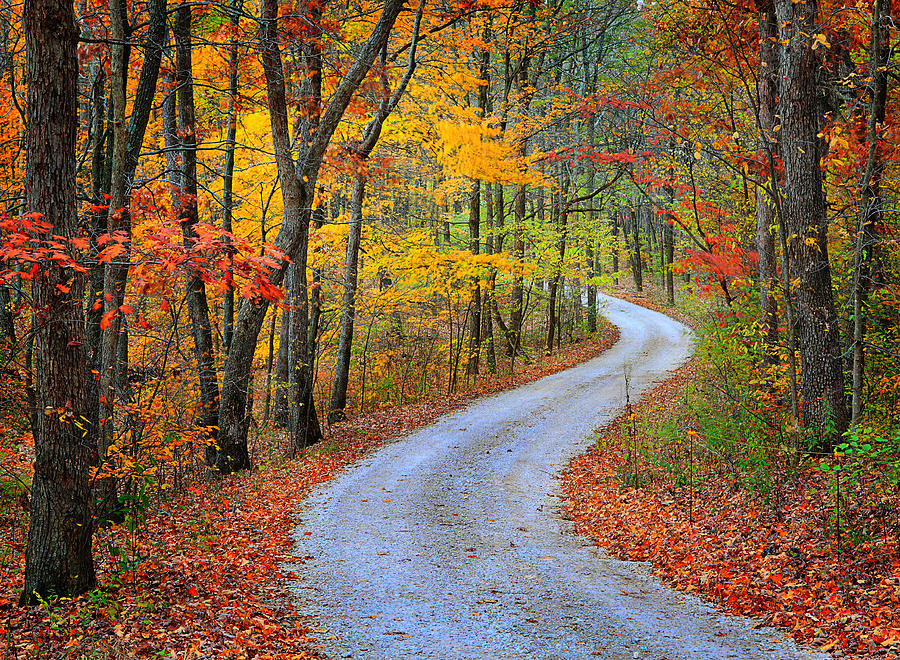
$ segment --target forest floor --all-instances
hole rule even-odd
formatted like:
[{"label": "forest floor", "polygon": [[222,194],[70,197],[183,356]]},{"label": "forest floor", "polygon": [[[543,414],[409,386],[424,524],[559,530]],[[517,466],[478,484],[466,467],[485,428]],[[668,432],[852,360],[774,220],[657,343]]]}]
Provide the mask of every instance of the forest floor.
[{"label": "forest floor", "polygon": [[[863,535],[851,542],[852,530],[845,529],[843,538],[835,539],[833,493],[821,472],[808,466],[798,472],[768,475],[775,487],[766,497],[738,482],[732,474],[696,474],[691,489],[658,466],[640,464],[645,481],[638,489],[622,475],[634,473],[628,447],[646,446],[658,440],[645,434],[652,422],[674,417],[680,395],[697,379],[698,359],[694,358],[641,400],[598,432],[596,446],[572,461],[562,477],[567,509],[580,531],[618,558],[650,562],[654,573],[669,584],[719,604],[729,611],[757,617],[760,625],[783,626],[799,642],[844,658],[900,657],[900,555],[896,538]],[[691,319],[661,304],[657,295],[637,296],[616,290],[614,294],[691,323]],[[862,529],[878,515],[877,510],[857,511],[856,530]],[[853,507],[853,485],[843,496]],[[861,474],[858,494],[870,486]],[[694,438],[699,456],[703,439]]]},{"label": "forest floor", "polygon": [[[101,587],[83,596],[24,609],[15,605],[22,587],[27,520],[21,495],[0,498],[0,655],[6,659],[79,658],[113,659],[138,657],[193,658],[316,658],[310,618],[297,613],[287,592],[293,575],[281,569],[285,562],[302,563],[303,558],[294,557],[292,531],[296,524],[296,506],[316,484],[328,480],[386,440],[404,434],[483,395],[509,389],[571,367],[599,355],[618,340],[618,329],[606,324],[595,338],[581,341],[512,375],[485,378],[452,396],[357,416],[329,428],[326,439],[295,460],[283,460],[279,449],[285,442],[279,434],[267,433],[257,438],[253,447],[258,466],[253,472],[209,481],[196,478],[174,496],[152,491],[148,507],[125,525],[96,531],[94,548]],[[20,448],[2,457],[0,476],[23,475],[30,469],[32,452]]]}]

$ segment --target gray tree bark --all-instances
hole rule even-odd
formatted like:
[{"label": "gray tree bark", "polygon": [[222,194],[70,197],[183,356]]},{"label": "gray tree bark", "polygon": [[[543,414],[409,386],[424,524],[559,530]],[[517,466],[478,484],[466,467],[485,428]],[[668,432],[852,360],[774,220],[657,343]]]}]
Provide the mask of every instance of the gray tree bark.
[{"label": "gray tree bark", "polygon": [[792,294],[796,300],[799,349],[802,375],[803,420],[817,449],[827,449],[847,426],[848,418],[845,401],[839,330],[834,302],[827,239],[827,222],[820,161],[823,146],[818,136],[821,116],[821,92],[816,82],[821,63],[817,53],[812,47],[814,36],[820,32],[817,0],[798,3],[788,0],[776,0],[775,4],[783,47],[780,68],[780,90],[779,107],[785,177],[783,207],[784,221],[787,229],[791,276],[798,284]]},{"label": "gray tree bark", "polygon": [[[45,266],[41,277],[34,279],[35,329],[34,370],[37,409],[34,419],[35,459],[22,604],[56,596],[74,596],[91,589],[96,583],[92,554],[92,522],[90,508],[90,467],[96,456],[96,429],[89,423],[96,405],[88,383],[88,360],[82,303],[86,278],[69,268],[53,263]],[[75,190],[78,65],[76,51],[78,36],[72,3],[68,0],[30,0],[25,3],[23,17],[26,43],[27,99],[25,211],[40,214],[42,220],[50,224],[52,234],[74,239],[79,234]]]}]

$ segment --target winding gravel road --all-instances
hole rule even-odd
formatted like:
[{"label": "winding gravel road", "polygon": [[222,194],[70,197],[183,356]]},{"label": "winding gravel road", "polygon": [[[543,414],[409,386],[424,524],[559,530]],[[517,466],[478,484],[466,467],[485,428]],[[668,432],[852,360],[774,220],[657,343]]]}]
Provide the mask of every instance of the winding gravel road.
[{"label": "winding gravel road", "polygon": [[584,448],[591,430],[611,419],[624,405],[624,371],[628,369],[632,397],[645,391],[689,357],[693,342],[687,328],[660,314],[613,298],[605,298],[605,315],[620,328],[621,340],[606,353],[580,366],[479,401],[385,447],[314,492],[303,508],[295,552],[309,558],[304,565],[290,567],[299,575],[296,590],[300,609],[314,616],[324,628],[317,634],[329,656],[343,658],[666,658],[823,658],[798,649],[778,631],[752,628],[750,620],[720,614],[712,606],[660,584],[642,565],[615,560],[573,533],[571,523],[562,520],[556,474],[566,461]]}]

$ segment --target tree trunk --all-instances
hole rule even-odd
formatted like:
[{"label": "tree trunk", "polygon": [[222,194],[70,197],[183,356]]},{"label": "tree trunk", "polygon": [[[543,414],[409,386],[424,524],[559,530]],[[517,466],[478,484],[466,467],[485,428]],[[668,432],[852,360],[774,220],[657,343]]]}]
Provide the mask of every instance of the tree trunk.
[{"label": "tree trunk", "polygon": [[[176,10],[173,31],[176,47],[176,73],[179,133],[181,140],[181,186],[178,212],[182,230],[184,245],[187,250],[194,250],[197,237],[195,227],[198,221],[197,190],[197,173],[194,96],[193,90],[191,24],[192,20],[191,5],[184,4]],[[201,409],[196,424],[205,430],[207,437],[206,462],[209,467],[215,467],[219,396],[219,389],[214,361],[212,332],[205,283],[200,274],[194,270],[189,270],[186,279],[186,293],[188,313],[191,323],[198,368]]]},{"label": "tree trunk", "polygon": [[675,305],[674,278],[673,269],[674,259],[674,220],[669,220],[663,224],[664,240],[665,266],[665,285],[668,305]]},{"label": "tree trunk", "polygon": [[[383,48],[403,4],[403,0],[388,0],[372,32],[336,89],[314,132],[300,145],[299,156],[295,163],[290,136],[283,67],[277,37],[278,3],[274,0],[264,0],[260,25],[260,47],[267,88],[272,138],[284,203],[285,216],[274,246],[295,261],[308,240],[308,218],[303,217],[302,209],[308,206],[326,148],[353,95],[367,74],[376,56]],[[219,422],[219,448],[216,465],[222,472],[249,468],[247,397],[256,342],[269,304],[265,299],[243,301],[238,313],[232,345],[225,363]],[[270,281],[277,286],[283,280],[286,263],[271,272]]]},{"label": "tree trunk", "polygon": [[[514,275],[512,294],[512,306],[509,328],[513,335],[513,354],[517,353],[520,349],[522,338],[522,328],[524,320],[523,296],[524,292],[522,275],[517,271]],[[517,187],[515,202],[515,223],[513,229],[513,259],[520,263],[524,260],[524,239],[526,208],[526,187],[523,183]],[[526,89],[529,83],[529,70],[530,60],[529,55],[524,53],[520,62],[518,74],[518,83],[520,91],[525,94],[524,109],[528,109],[530,96]],[[518,147],[518,155],[522,160],[527,156],[528,146],[528,137],[521,137]]]},{"label": "tree trunk", "polygon": [[863,408],[862,396],[865,377],[865,356],[864,345],[869,294],[876,264],[875,249],[876,245],[874,228],[883,222],[883,201],[881,188],[885,164],[880,142],[885,120],[888,85],[887,63],[890,55],[891,5],[885,0],[876,0],[873,8],[872,25],[868,119],[867,125],[868,157],[862,183],[862,207],[858,222],[854,256],[852,383],[851,423],[855,426],[859,421]]},{"label": "tree trunk", "polygon": [[[120,358],[127,355],[127,335],[121,310],[129,272],[131,248],[131,226],[130,205],[133,182],[150,114],[154,104],[166,30],[165,0],[151,2],[148,32],[144,47],[144,57],[132,106],[132,113],[126,129],[126,92],[130,46],[125,44],[130,36],[124,1],[110,4],[111,34],[121,44],[112,47],[110,84],[111,116],[107,131],[103,130],[103,77],[97,77],[92,97],[99,102],[95,127],[93,175],[95,204],[105,207],[93,214],[92,245],[95,256],[100,249],[98,241],[102,234],[125,236],[124,252],[105,264],[96,264],[92,271],[86,327],[92,367],[99,375],[99,381],[90,378],[88,386],[96,403],[90,422],[98,425],[104,420],[99,432],[97,458],[102,470],[106,452],[114,437],[114,403],[123,390],[115,385],[123,381],[129,365]],[[94,483],[95,516],[120,520],[115,479],[100,477]],[[112,135],[104,135],[111,127]]]},{"label": "tree trunk", "polygon": [[354,178],[350,204],[350,223],[346,256],[339,339],[334,378],[328,415],[328,421],[333,424],[345,418],[352,344],[355,322],[356,295],[358,280],[359,251],[362,231],[362,211],[365,192],[366,178],[364,174],[357,173]]},{"label": "tree trunk", "polygon": [[633,242],[631,254],[631,263],[635,286],[638,292],[643,292],[643,266],[641,252],[640,221],[639,212],[640,207],[631,207],[629,210],[629,217]]},{"label": "tree trunk", "polygon": [[[512,344],[513,354],[518,353],[521,346],[524,315],[524,296],[523,277],[517,269],[513,276],[512,301],[509,329],[512,334]],[[515,214],[513,232],[513,259],[518,265],[524,261],[524,240],[523,236],[526,212],[526,188],[523,184],[517,187],[515,202]],[[521,152],[524,153],[524,145]]]},{"label": "tree trunk", "polygon": [[834,303],[827,240],[827,222],[820,162],[822,143],[818,137],[821,114],[820,93],[816,81],[820,65],[817,52],[812,48],[814,37],[819,31],[816,0],[799,3],[788,0],[775,0],[783,47],[780,70],[780,92],[779,105],[785,178],[783,210],[788,236],[788,246],[791,268],[790,279],[798,283],[795,293],[802,377],[803,419],[817,448],[827,450],[847,425],[839,331]]},{"label": "tree trunk", "polygon": [[[495,271],[491,269],[483,301],[482,327],[482,334],[486,348],[486,356],[489,373],[495,374],[497,369],[496,352],[493,330],[493,319],[492,314],[494,289]],[[490,255],[495,254],[494,248],[495,244],[494,235],[494,215],[493,192],[491,183],[485,183],[485,196],[487,236],[485,243],[486,252]]]},{"label": "tree trunk", "polygon": [[[236,147],[237,107],[238,85],[239,47],[236,33],[238,29],[244,0],[234,0],[230,12],[230,19],[232,30],[229,41],[229,61],[228,114],[228,124],[225,148],[225,163],[223,179],[223,212],[222,227],[225,232],[233,233],[233,191]],[[223,347],[226,354],[231,344],[234,327],[234,306],[235,298],[231,272],[226,273],[229,287],[224,291],[223,310]]]},{"label": "tree trunk", "polygon": [[567,200],[569,185],[568,176],[560,175],[561,182],[560,191],[554,195],[555,207],[553,215],[556,219],[557,245],[557,254],[553,274],[550,283],[548,310],[549,314],[546,350],[548,356],[552,351],[555,335],[560,324],[560,313],[557,309],[557,300],[560,287],[561,273],[565,255],[567,232]]},{"label": "tree trunk", "polygon": [[[102,474],[111,467],[106,463],[106,454],[115,437],[115,412],[117,372],[120,367],[118,360],[122,316],[119,309],[123,303],[129,262],[127,249],[123,254],[97,267],[103,274],[103,315],[100,324],[99,399],[98,465],[101,475],[93,485],[94,514],[98,521],[117,518],[118,501],[115,477]],[[111,47],[110,68],[111,126],[112,130],[111,141],[112,149],[108,209],[105,215],[107,220],[106,235],[111,238],[121,232],[130,237],[131,223],[127,207],[125,174],[126,132],[125,117],[126,109],[125,84],[127,67],[125,41],[125,8],[121,2],[115,1],[110,4],[111,37],[117,44]]]},{"label": "tree trunk", "polygon": [[[275,372],[274,413],[273,417],[276,425],[286,428],[289,424],[290,406],[289,386],[290,378],[291,340],[290,334],[292,325],[293,309],[288,300],[283,311],[279,331],[278,357]],[[291,264],[287,267],[284,279],[284,290],[288,292],[292,291],[295,266]]]},{"label": "tree trunk", "polygon": [[[367,178],[367,161],[378,142],[385,120],[396,107],[411,79],[416,67],[416,55],[424,3],[420,3],[416,16],[406,72],[394,91],[390,91],[385,81],[383,87],[384,93],[378,111],[365,127],[362,138],[354,151],[359,161],[353,183],[350,202],[350,225],[348,238],[338,351],[328,413],[329,424],[345,419],[350,362],[355,320],[355,309],[358,280],[359,255],[362,232],[363,208]],[[385,64],[386,52],[381,52],[381,63]]]},{"label": "tree trunk", "polygon": [[[90,513],[90,469],[96,447],[95,429],[90,426],[91,411],[96,405],[87,382],[89,374],[82,302],[85,285],[84,276],[53,263],[44,265],[42,276],[34,280],[36,413],[34,426],[35,458],[22,604],[35,603],[41,598],[78,595],[94,587],[96,580],[92,556],[92,521]],[[51,227],[50,234],[70,238],[79,236],[75,196],[78,68],[76,49],[78,37],[72,3],[66,0],[30,0],[25,4],[23,18],[26,43],[27,101],[25,211],[39,214]]]},{"label": "tree trunk", "polygon": [[[772,365],[778,362],[778,306],[773,287],[777,281],[774,228],[775,218],[774,190],[763,189],[757,190],[756,201],[757,227],[757,249],[759,256],[760,286],[760,324],[764,345],[766,363]],[[759,12],[760,46],[759,107],[759,140],[761,153],[771,151],[775,157],[779,152],[776,135],[773,131],[776,122],[779,63],[778,22],[774,8],[770,6]],[[769,176],[777,176],[774,171]]]},{"label": "tree trunk", "polygon": [[[472,287],[471,311],[469,315],[469,336],[468,357],[466,365],[466,375],[477,375],[479,370],[479,362],[481,346],[481,291],[479,279],[475,278]],[[468,227],[470,240],[469,247],[473,255],[480,255],[480,217],[481,213],[480,196],[481,185],[479,180],[473,182],[470,196],[469,217]]]},{"label": "tree trunk", "polygon": [[610,221],[612,240],[612,268],[614,275],[614,282],[615,286],[619,286],[619,242],[618,235],[620,210],[617,209],[610,214]]}]

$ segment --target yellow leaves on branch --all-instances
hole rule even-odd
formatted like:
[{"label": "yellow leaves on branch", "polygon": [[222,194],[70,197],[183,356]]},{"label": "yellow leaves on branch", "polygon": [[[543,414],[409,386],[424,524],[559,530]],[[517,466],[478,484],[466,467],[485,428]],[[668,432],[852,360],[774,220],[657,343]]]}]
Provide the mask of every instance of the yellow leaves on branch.
[{"label": "yellow leaves on branch", "polygon": [[491,183],[500,183],[508,185],[526,185],[543,186],[547,184],[544,177],[531,166],[538,153],[524,159],[518,155],[517,145],[503,139],[499,129],[487,121],[466,123],[450,121],[438,121],[435,126],[438,137],[437,158],[446,173]]},{"label": "yellow leaves on branch", "polygon": [[364,278],[374,278],[386,274],[393,279],[393,289],[409,303],[426,302],[437,296],[449,297],[460,296],[467,297],[473,284],[478,281],[486,282],[493,270],[503,273],[523,273],[529,269],[528,265],[511,259],[508,254],[490,255],[476,255],[467,250],[448,249],[434,245],[428,232],[423,230],[413,231],[400,236],[381,234],[373,227],[367,242],[370,259],[365,261]]}]

